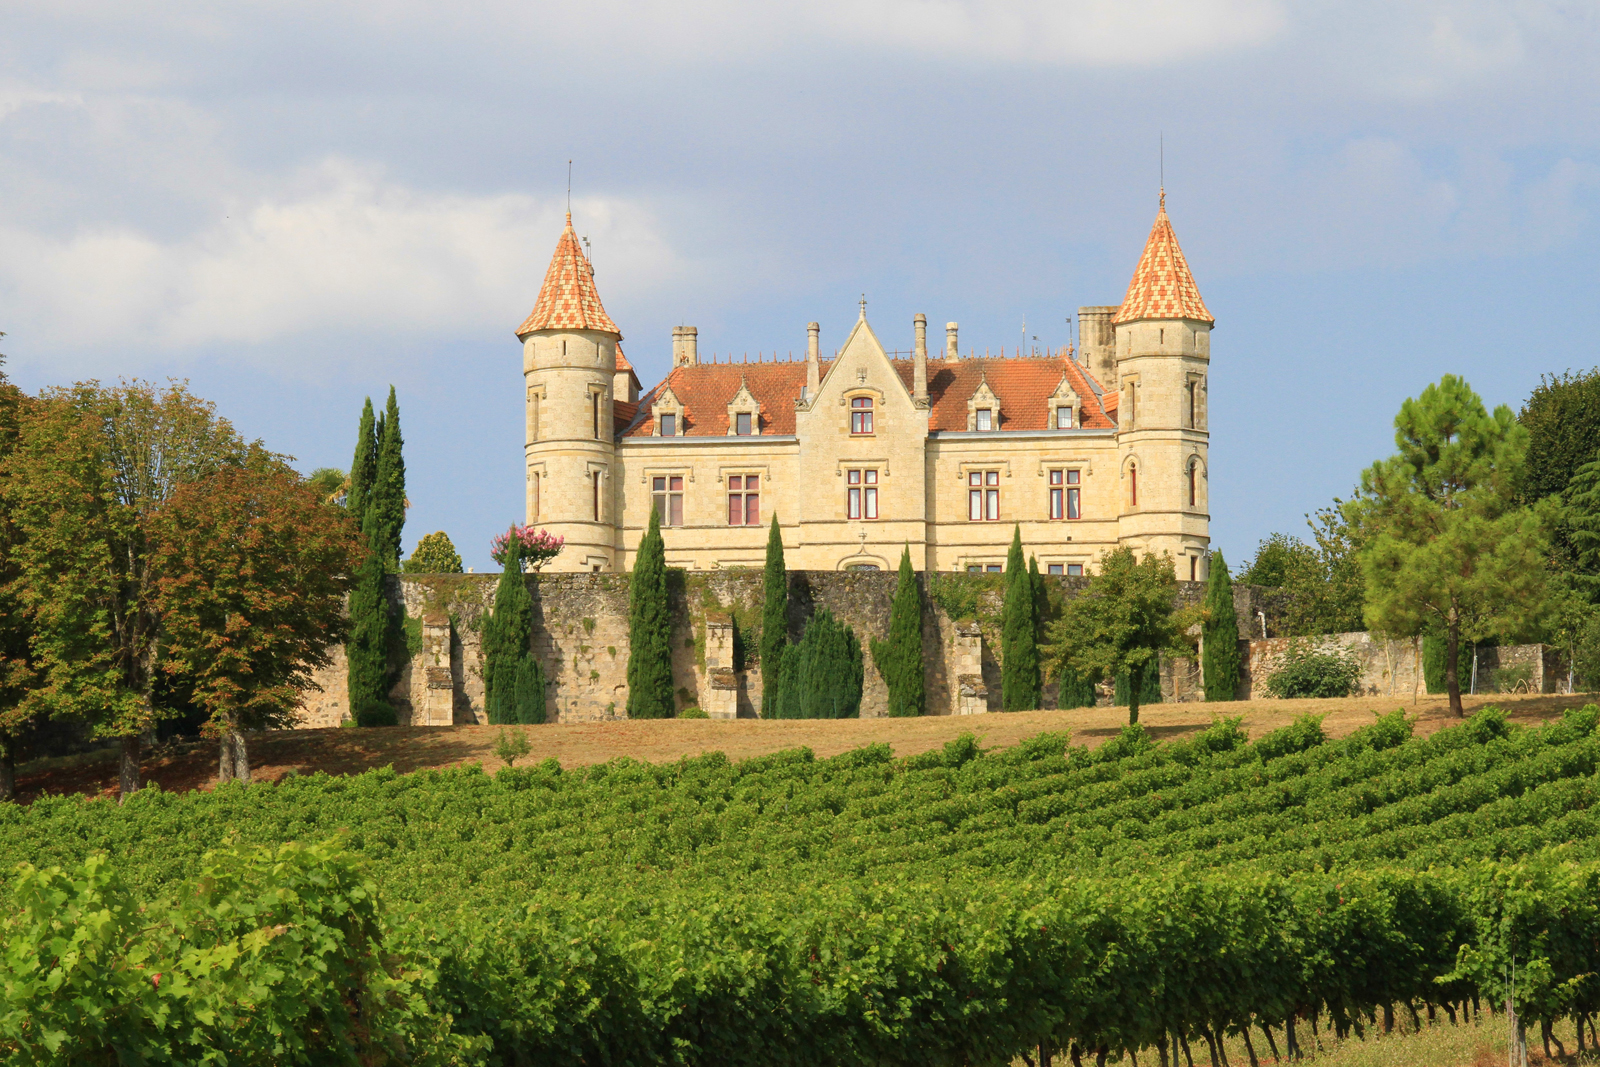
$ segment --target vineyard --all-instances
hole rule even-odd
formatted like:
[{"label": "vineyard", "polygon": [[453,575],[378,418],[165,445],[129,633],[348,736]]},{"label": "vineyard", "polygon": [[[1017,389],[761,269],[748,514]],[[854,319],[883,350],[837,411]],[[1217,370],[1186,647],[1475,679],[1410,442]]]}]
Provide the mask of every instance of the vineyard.
[{"label": "vineyard", "polygon": [[1077,1062],[1215,1063],[1223,1035],[1242,1035],[1262,1060],[1297,1056],[1317,1023],[1339,1034],[1392,1024],[1395,1012],[1454,1020],[1514,1003],[1534,1042],[1551,1021],[1576,1017],[1580,1041],[1600,1003],[1600,709],[1591,706],[1534,729],[1515,726],[1494,709],[1424,738],[1399,711],[1335,741],[1310,717],[1250,742],[1232,719],[1180,741],[1158,743],[1136,726],[1091,752],[1050,733],[986,754],[971,737],[901,760],[880,744],[822,760],[801,749],[735,762],[715,754],[658,766],[621,760],[572,771],[550,762],[488,775],[477,769],[300,777],[203,793],[139,792],[126,805],[55,796],[0,811],[0,863],[21,864],[7,921],[0,1040],[10,1062],[992,1065],[1053,1054]]}]

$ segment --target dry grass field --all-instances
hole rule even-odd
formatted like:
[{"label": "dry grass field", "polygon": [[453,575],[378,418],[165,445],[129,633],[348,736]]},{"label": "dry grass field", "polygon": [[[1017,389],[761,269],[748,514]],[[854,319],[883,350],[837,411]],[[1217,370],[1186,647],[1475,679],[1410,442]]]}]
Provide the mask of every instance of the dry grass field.
[{"label": "dry grass field", "polygon": [[[735,759],[806,745],[822,758],[870,744],[887,742],[900,757],[927,751],[971,731],[985,747],[1003,747],[1045,731],[1069,731],[1075,743],[1093,746],[1114,735],[1127,721],[1126,707],[907,719],[825,720],[678,720],[564,724],[523,727],[531,741],[530,762],[553,758],[570,767],[625,757],[658,763],[718,750]],[[331,729],[278,732],[251,739],[255,779],[272,781],[287,773],[354,773],[391,764],[401,772],[479,762],[492,771],[502,764],[492,753],[501,727],[462,726],[443,728]],[[1307,712],[1325,716],[1324,727],[1332,736],[1344,736],[1401,705],[1394,697],[1152,705],[1141,710],[1141,721],[1156,737],[1173,739],[1206,727],[1214,716],[1240,716],[1252,738],[1270,731]],[[116,781],[115,752],[105,750],[74,758],[18,767],[19,798],[26,801],[47,793],[114,794]],[[146,780],[171,791],[210,787],[215,773],[215,747],[208,743],[178,742],[150,751],[145,766]],[[1493,703],[1505,708],[1515,721],[1535,723],[1596,698],[1587,696],[1502,696],[1464,698],[1469,710]],[[1443,696],[1405,705],[1422,734],[1454,723]]]}]

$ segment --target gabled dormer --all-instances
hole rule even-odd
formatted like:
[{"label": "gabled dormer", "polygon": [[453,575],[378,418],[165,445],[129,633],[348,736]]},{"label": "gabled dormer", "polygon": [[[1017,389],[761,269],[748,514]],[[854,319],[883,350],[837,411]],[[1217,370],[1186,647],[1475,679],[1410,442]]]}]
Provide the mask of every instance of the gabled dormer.
[{"label": "gabled dormer", "polygon": [[1070,383],[1068,377],[1064,374],[1055,390],[1046,400],[1046,417],[1045,424],[1048,428],[1059,430],[1080,428],[1082,424],[1082,401]]},{"label": "gabled dormer", "polygon": [[992,432],[1000,429],[1002,416],[999,399],[990,387],[985,376],[968,402],[967,432]]},{"label": "gabled dormer", "polygon": [[684,436],[687,430],[684,406],[669,385],[664,385],[657,394],[651,409],[654,436]]},{"label": "gabled dormer", "polygon": [[726,433],[731,436],[760,436],[760,404],[749,390],[747,381],[741,380],[740,388],[727,405],[728,428]]}]

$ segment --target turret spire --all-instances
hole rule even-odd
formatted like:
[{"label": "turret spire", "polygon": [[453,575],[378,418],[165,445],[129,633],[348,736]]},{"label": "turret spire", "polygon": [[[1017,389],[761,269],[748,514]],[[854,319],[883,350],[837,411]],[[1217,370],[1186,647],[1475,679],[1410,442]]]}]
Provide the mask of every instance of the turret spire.
[{"label": "turret spire", "polygon": [[1147,319],[1185,319],[1213,323],[1214,319],[1205,306],[1178,242],[1165,208],[1164,187],[1160,193],[1158,214],[1129,286],[1125,299],[1112,321],[1114,325]]},{"label": "turret spire", "polygon": [[578,329],[612,333],[621,338],[620,332],[603,307],[593,280],[593,269],[583,252],[568,210],[564,229],[559,239],[534,309],[516,332],[519,339],[535,331],[551,329]]}]

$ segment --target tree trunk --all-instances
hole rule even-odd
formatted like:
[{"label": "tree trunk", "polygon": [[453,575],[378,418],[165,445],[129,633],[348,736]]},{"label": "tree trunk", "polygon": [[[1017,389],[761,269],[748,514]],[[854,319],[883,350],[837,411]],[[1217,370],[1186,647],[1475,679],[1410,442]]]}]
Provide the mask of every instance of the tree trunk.
[{"label": "tree trunk", "polygon": [[234,771],[233,737],[232,732],[225,727],[219,736],[218,785],[232,780]]},{"label": "tree trunk", "polygon": [[119,803],[140,789],[141,785],[140,773],[141,741],[138,734],[122,735],[119,762]]},{"label": "tree trunk", "polygon": [[1219,1055],[1222,1067],[1231,1067],[1226,1052],[1223,1039],[1224,1037],[1224,1030],[1220,1027],[1213,1031],[1215,1038],[1215,1046]]},{"label": "tree trunk", "polygon": [[251,778],[247,744],[244,733],[235,726],[230,725],[234,758],[234,778],[245,783],[250,782]]},{"label": "tree trunk", "polygon": [[1180,1030],[1178,1034],[1179,1039],[1188,1067],[1194,1067],[1194,1063],[1191,1050],[1185,1034]]},{"label": "tree trunk", "polygon": [[1267,1040],[1271,1053],[1275,1061],[1281,1061],[1283,1058],[1279,1051],[1270,1027],[1263,1019],[1258,1023]]},{"label": "tree trunk", "polygon": [[1255,1052],[1249,1032],[1249,1026],[1246,1022],[1241,1028],[1241,1032],[1248,1056],[1251,1067],[1260,1067],[1259,1061]]},{"label": "tree trunk", "polygon": [[1458,663],[1460,640],[1460,624],[1456,609],[1452,607],[1447,619],[1446,630],[1446,683],[1451,713],[1464,719],[1464,710],[1460,693]]},{"label": "tree trunk", "polygon": [[1386,1002],[1382,1006],[1383,1017],[1382,1018],[1382,1033],[1386,1036],[1391,1034],[1394,1028],[1394,1015],[1392,1005]]},{"label": "tree trunk", "polygon": [[1129,687],[1129,724],[1134,725],[1138,723],[1140,691],[1142,687],[1142,667],[1130,669],[1128,673]]},{"label": "tree trunk", "polygon": [[1295,1016],[1292,1014],[1287,1017],[1285,1024],[1286,1038],[1286,1055],[1292,1060],[1301,1059],[1296,1035]]},{"label": "tree trunk", "polygon": [[1074,1067],[1082,1067],[1080,1049],[1075,1040],[1070,1046],[1070,1057]]},{"label": "tree trunk", "polygon": [[[1169,1067],[1168,1058],[1168,1043],[1164,1032],[1157,1037],[1156,1042],[1161,1067]],[[1176,1067],[1175,1063],[1172,1067]]]}]

